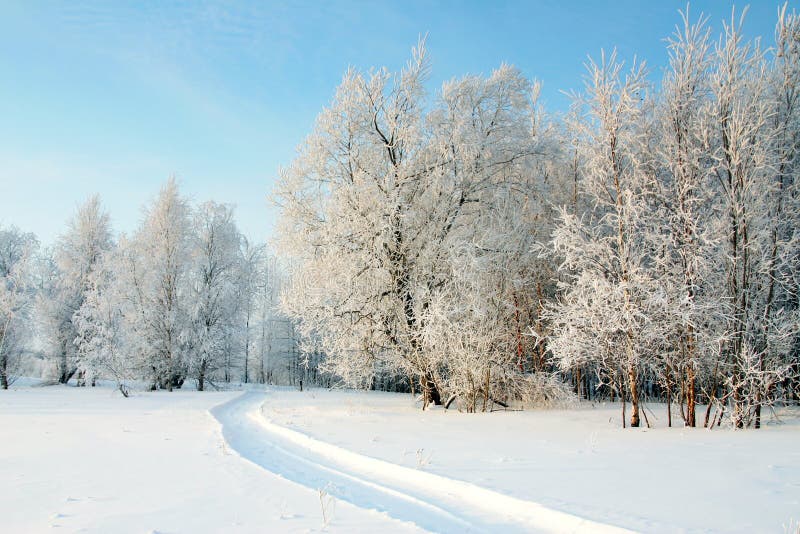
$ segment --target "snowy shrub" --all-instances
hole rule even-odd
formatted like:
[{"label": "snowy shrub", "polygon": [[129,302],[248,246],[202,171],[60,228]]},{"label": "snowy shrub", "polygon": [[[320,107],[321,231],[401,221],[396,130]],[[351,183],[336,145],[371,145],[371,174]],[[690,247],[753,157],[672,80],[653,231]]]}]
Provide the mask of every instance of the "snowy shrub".
[{"label": "snowy shrub", "polygon": [[540,372],[527,375],[518,383],[519,392],[516,398],[520,398],[522,406],[536,408],[568,408],[576,406],[578,402],[577,396],[570,385],[563,381],[559,374]]}]

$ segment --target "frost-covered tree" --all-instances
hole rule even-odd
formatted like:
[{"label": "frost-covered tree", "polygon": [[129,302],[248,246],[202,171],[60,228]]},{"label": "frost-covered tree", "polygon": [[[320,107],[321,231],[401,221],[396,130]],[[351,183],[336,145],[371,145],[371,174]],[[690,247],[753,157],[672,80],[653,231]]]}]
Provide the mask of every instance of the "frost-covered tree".
[{"label": "frost-covered tree", "polygon": [[85,379],[93,383],[98,378],[102,377],[114,380],[122,393],[127,396],[128,381],[144,376],[137,351],[138,345],[128,336],[134,332],[130,326],[130,317],[125,313],[134,314],[138,313],[131,307],[124,283],[126,277],[118,277],[118,268],[123,265],[122,255],[127,252],[127,244],[123,238],[119,248],[108,251],[99,259],[88,280],[89,285],[83,304],[73,317],[77,332],[76,345],[78,353],[78,367]]},{"label": "frost-covered tree", "polygon": [[253,344],[254,348],[254,355],[257,359],[256,373],[258,383],[273,384],[275,375],[274,348],[276,344],[274,327],[279,299],[279,289],[276,283],[277,265],[273,258],[265,257],[259,278],[256,285],[255,303],[254,332]]},{"label": "frost-covered tree", "polygon": [[445,85],[437,101],[429,105],[424,89],[428,68],[422,46],[402,73],[392,74],[383,69],[366,76],[353,70],[347,73],[330,107],[319,116],[315,130],[290,168],[284,170],[277,195],[284,215],[281,227],[281,251],[289,256],[294,275],[284,298],[284,310],[299,322],[302,334],[326,355],[326,368],[351,384],[370,385],[376,371],[390,370],[404,373],[420,386],[426,403],[442,403],[442,378],[448,371],[422,347],[423,318],[434,294],[448,281],[450,269],[447,263],[452,247],[470,238],[481,203],[492,202],[494,185],[513,175],[536,147],[531,126],[533,113],[531,84],[516,70],[505,65],[486,78],[471,76]]},{"label": "frost-covered tree", "polygon": [[[759,370],[763,375],[771,367],[786,375],[784,386],[788,389],[783,394],[797,398],[799,392],[797,379],[800,375],[800,275],[800,197],[798,178],[800,151],[800,17],[784,5],[780,12],[775,35],[776,40],[770,65],[769,90],[772,108],[768,126],[772,131],[771,139],[772,183],[768,191],[767,241],[764,260],[759,273],[766,279],[761,329],[757,336],[756,349]],[[756,404],[754,421],[755,427],[761,424],[761,405],[770,403],[775,390],[775,373],[771,373],[770,381],[762,383]]]},{"label": "frost-covered tree", "polygon": [[542,313],[544,305],[554,289],[552,258],[540,256],[541,244],[548,240],[555,214],[551,204],[552,186],[560,187],[563,174],[551,167],[551,163],[560,161],[558,151],[542,142],[543,154],[530,158],[520,174],[507,176],[493,185],[491,198],[482,200],[474,215],[468,238],[454,245],[444,262],[450,271],[434,294],[430,305],[423,316],[424,347],[430,358],[439,358],[437,368],[443,370],[441,379],[448,401],[457,399],[460,407],[468,411],[484,410],[518,400],[537,403],[547,395],[536,396],[548,389],[549,403],[556,404],[572,396],[563,394],[561,380],[550,373],[546,342],[546,327]]},{"label": "frost-covered tree", "polygon": [[187,375],[189,342],[191,342],[193,297],[191,289],[191,257],[193,241],[191,231],[191,212],[189,203],[180,195],[176,181],[171,178],[162,189],[152,205],[146,210],[143,223],[130,240],[120,243],[117,270],[122,296],[125,302],[125,326],[129,341],[128,353],[139,361],[142,376],[150,381],[153,388],[171,389],[181,386]]},{"label": "frost-covered tree", "polygon": [[278,199],[283,206],[282,250],[292,258],[295,269],[292,286],[284,297],[284,309],[300,321],[307,339],[314,339],[328,356],[330,368],[351,384],[368,384],[372,378],[376,359],[390,361],[396,366],[407,365],[419,377],[433,402],[442,402],[431,370],[419,360],[417,331],[419,306],[411,261],[414,232],[406,226],[414,223],[413,205],[423,196],[430,173],[435,171],[436,163],[427,161],[424,154],[423,83],[428,71],[422,48],[402,73],[394,76],[384,69],[368,77],[351,70],[345,77],[330,108],[321,113],[314,132],[291,167],[283,172]]},{"label": "frost-covered tree", "polygon": [[0,389],[7,389],[14,380],[21,356],[25,349],[25,343],[31,334],[30,321],[34,295],[30,269],[32,256],[38,248],[38,241],[33,234],[22,232],[14,226],[0,229]]},{"label": "frost-covered tree", "polygon": [[265,246],[251,243],[242,235],[241,243],[239,280],[237,286],[237,299],[240,315],[242,342],[244,352],[243,357],[243,370],[242,379],[246,384],[252,380],[252,372],[251,361],[253,353],[255,332],[259,285],[263,275],[265,253]]},{"label": "frost-covered tree", "polygon": [[48,342],[50,355],[55,362],[57,378],[60,383],[67,383],[78,370],[77,330],[73,317],[82,305],[90,288],[90,278],[99,259],[112,246],[112,240],[108,215],[102,211],[99,199],[96,195],[79,207],[75,215],[67,222],[67,230],[58,240],[53,251],[53,257],[56,269],[52,286],[39,300],[39,308],[43,324],[43,332]]},{"label": "frost-covered tree", "polygon": [[[790,116],[795,112],[784,98],[796,90],[796,78],[785,86],[770,87],[769,62],[757,42],[745,41],[741,29],[742,21],[732,17],[731,22],[724,25],[724,37],[716,47],[712,83],[714,102],[711,119],[714,130],[714,169],[721,191],[721,202],[726,280],[726,296],[731,308],[728,324],[729,337],[723,352],[728,393],[731,400],[733,424],[738,427],[760,424],[760,408],[786,369],[778,355],[792,349],[786,344],[797,330],[797,319],[784,308],[780,313],[775,306],[776,290],[789,280],[778,276],[778,272],[786,272],[792,253],[781,219],[793,219],[794,213],[783,213],[786,183],[785,170],[793,164],[794,154],[787,150],[786,136],[792,136]],[[760,377],[756,380],[748,370],[756,368]],[[781,45],[779,29],[779,50],[792,44]],[[777,58],[777,69],[782,70],[781,60]],[[796,42],[796,35],[787,39]]]},{"label": "frost-covered tree", "polygon": [[564,262],[560,270],[562,297],[550,308],[553,331],[548,344],[563,369],[594,367],[601,382],[637,401],[637,382],[655,380],[669,403],[673,391],[678,395],[686,424],[696,426],[695,406],[700,395],[707,404],[706,425],[713,405],[719,408],[714,419],[719,422],[727,409],[734,426],[760,426],[761,408],[791,388],[798,343],[797,288],[797,152],[798,18],[782,9],[776,33],[777,43],[771,56],[741,36],[741,21],[733,16],[713,50],[703,19],[692,25],[687,15],[669,43],[670,62],[659,93],[642,93],[637,74],[623,80],[613,62],[591,67],[588,97],[581,107],[590,111],[575,121],[578,189],[589,201],[586,207],[565,212],[552,240],[556,253]]},{"label": "frost-covered tree", "polygon": [[[73,318],[76,330],[77,367],[89,380],[101,377],[115,379],[124,393],[129,381],[135,379],[148,381],[152,387],[169,389],[180,386],[186,378],[194,378],[202,391],[210,380],[231,380],[238,368],[245,368],[248,352],[256,349],[260,287],[264,265],[263,246],[247,245],[235,225],[232,206],[206,202],[195,209],[181,196],[174,181],[170,180],[146,211],[144,221],[131,237],[121,236],[118,245],[102,254],[88,277],[88,288],[82,305]],[[272,323],[266,321],[265,328],[273,328]]]},{"label": "frost-covered tree", "polygon": [[712,105],[710,81],[711,62],[709,32],[704,19],[692,24],[687,11],[669,42],[670,60],[655,107],[650,143],[651,164],[658,186],[656,200],[648,217],[653,231],[649,237],[656,243],[653,253],[655,272],[664,300],[664,313],[658,318],[665,338],[654,366],[669,403],[673,389],[679,390],[681,404],[686,406],[682,414],[688,426],[695,427],[698,377],[708,379],[724,332],[725,302],[720,297],[722,288],[715,281],[723,279],[724,274],[716,258],[720,256],[718,233],[713,202],[717,190],[713,181],[713,162],[709,152],[709,113]]},{"label": "frost-covered tree", "polygon": [[239,292],[242,274],[240,252],[241,236],[235,224],[232,207],[207,201],[195,211],[193,221],[195,237],[193,255],[192,330],[188,335],[189,374],[197,380],[198,390],[202,391],[208,378],[217,370],[225,367],[227,379],[232,347],[231,338],[236,334],[240,334],[238,321],[240,308],[239,300],[242,296]]},{"label": "frost-covered tree", "polygon": [[650,269],[651,248],[646,237],[646,215],[651,187],[642,168],[643,99],[646,93],[645,72],[640,63],[624,74],[614,52],[599,63],[589,62],[585,98],[577,102],[583,113],[575,125],[578,153],[584,168],[579,186],[579,193],[588,196],[591,211],[583,216],[564,210],[551,244],[563,262],[560,268],[567,281],[561,283],[564,296],[551,308],[552,334],[549,345],[562,369],[590,365],[599,370],[602,382],[632,402],[631,427],[639,426],[640,370],[658,335],[650,319],[654,286]]}]

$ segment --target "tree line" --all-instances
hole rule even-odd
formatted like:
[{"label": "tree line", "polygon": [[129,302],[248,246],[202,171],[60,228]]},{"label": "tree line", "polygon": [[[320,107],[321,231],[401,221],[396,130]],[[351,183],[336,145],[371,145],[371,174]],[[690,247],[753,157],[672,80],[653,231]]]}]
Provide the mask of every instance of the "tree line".
[{"label": "tree line", "polygon": [[550,404],[576,398],[621,399],[623,421],[639,427],[644,399],[655,398],[677,406],[684,425],[760,427],[765,406],[798,399],[800,356],[798,147],[800,142],[800,17],[781,8],[772,46],[742,36],[743,17],[732,16],[714,36],[706,18],[684,15],[667,44],[670,59],[658,83],[642,61],[625,65],[614,52],[588,62],[584,90],[575,94],[569,113],[546,114],[539,102],[539,85],[505,64],[487,76],[468,76],[447,82],[433,95],[425,89],[430,67],[422,41],[403,70],[349,71],[290,166],[282,170],[275,198],[283,210],[277,240],[289,274],[281,309],[297,323],[304,352],[325,355],[319,366],[353,386],[419,390],[424,404],[454,404],[469,412],[515,403]]},{"label": "tree line", "polygon": [[132,234],[114,239],[108,216],[95,196],[79,207],[52,248],[41,249],[35,236],[13,227],[0,228],[0,385],[4,390],[21,373],[41,375],[61,383],[94,384],[98,378],[114,380],[125,394],[132,381],[142,381],[147,388],[173,390],[191,379],[200,391],[221,382],[295,383],[303,379],[322,380],[302,365],[292,323],[276,309],[283,277],[276,258],[263,245],[250,243],[237,228],[232,207],[210,201],[194,206],[181,195],[175,180],[169,180],[146,210],[142,222]]}]

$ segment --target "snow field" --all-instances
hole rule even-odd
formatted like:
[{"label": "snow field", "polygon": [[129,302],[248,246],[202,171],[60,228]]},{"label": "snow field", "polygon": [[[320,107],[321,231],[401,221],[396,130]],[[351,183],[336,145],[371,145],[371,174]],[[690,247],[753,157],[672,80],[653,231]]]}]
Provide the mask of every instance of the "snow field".
[{"label": "snow field", "polygon": [[24,380],[0,396],[0,514],[3,532],[227,532],[676,532],[791,532],[800,519],[800,413],[795,409],[784,410],[781,423],[756,431],[664,429],[663,405],[648,413],[655,429],[619,429],[619,405],[585,406],[576,410],[469,414],[440,410],[421,411],[408,395],[368,392],[314,390],[302,392],[277,388],[239,392],[136,392],[127,400],[109,388],[31,387]]},{"label": "snow field", "polygon": [[4,533],[73,532],[158,533],[371,532],[420,532],[413,525],[396,521],[383,514],[337,501],[332,519],[324,526],[318,489],[301,486],[243,461],[223,440],[217,423],[207,412],[212,406],[236,397],[239,393],[215,392],[134,393],[129,400],[106,388],[53,387],[21,388],[0,394],[0,531]]},{"label": "snow field", "polygon": [[[504,495],[600,523],[645,532],[783,532],[800,519],[800,412],[795,408],[783,411],[780,424],[771,424],[758,431],[735,431],[724,428],[706,429],[666,428],[665,405],[650,405],[647,412],[654,429],[620,429],[620,405],[616,403],[563,410],[468,414],[439,410],[421,412],[408,395],[368,392],[314,390],[305,392],[270,390],[263,411],[272,424],[355,453],[419,471],[461,481]],[[680,415],[673,413],[673,424],[680,424]]]},{"label": "snow field", "polygon": [[467,483],[428,473],[358,454],[273,423],[263,417],[264,398],[262,393],[251,392],[211,410],[221,423],[225,437],[240,454],[269,470],[310,486],[319,485],[329,479],[325,485],[336,495],[355,504],[386,511],[394,517],[412,521],[429,530],[440,532],[470,531],[475,532],[577,532],[620,533],[624,530],[549,509],[536,503],[511,497]]}]

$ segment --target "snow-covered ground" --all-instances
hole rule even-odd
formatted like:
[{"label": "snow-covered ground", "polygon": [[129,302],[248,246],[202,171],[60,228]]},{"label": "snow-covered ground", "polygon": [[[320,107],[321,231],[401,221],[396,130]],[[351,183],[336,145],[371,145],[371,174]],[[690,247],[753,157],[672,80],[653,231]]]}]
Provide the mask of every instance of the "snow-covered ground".
[{"label": "snow-covered ground", "polygon": [[664,405],[647,412],[654,429],[620,429],[619,404],[567,410],[466,414],[450,411],[421,412],[406,395],[316,390],[311,392],[271,391],[263,408],[264,417],[276,424],[348,450],[417,470],[471,483],[507,495],[603,523],[649,532],[704,531],[750,532],[785,532],[800,519],[800,411],[788,410],[781,425],[770,425],[759,431],[746,431],[667,428]]},{"label": "snow-covered ground", "polygon": [[[238,392],[176,392],[136,393],[128,400],[108,388],[51,387],[0,390],[0,533],[93,532],[101,533],[308,532],[324,530],[319,489],[302,486],[270,473],[242,459],[223,440],[218,422],[208,413],[209,408],[238,396]],[[337,500],[331,504],[332,518],[326,532],[413,532],[421,530],[375,511],[362,509]]]},{"label": "snow-covered ground", "polygon": [[[782,425],[771,425],[760,431],[735,432],[724,429],[619,429],[618,406],[586,407],[577,410],[463,414],[438,410],[421,412],[407,395],[317,390],[302,392],[276,388],[243,392],[137,392],[127,400],[108,388],[21,387],[0,395],[0,532],[86,531],[91,532],[300,532],[312,531],[380,532],[520,532],[685,531],[784,532],[800,520],[800,428],[797,411],[788,413]],[[649,417],[658,428],[665,424],[661,406]]]}]

